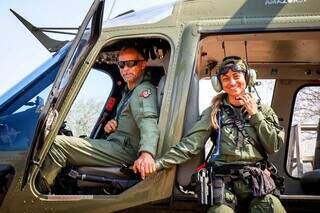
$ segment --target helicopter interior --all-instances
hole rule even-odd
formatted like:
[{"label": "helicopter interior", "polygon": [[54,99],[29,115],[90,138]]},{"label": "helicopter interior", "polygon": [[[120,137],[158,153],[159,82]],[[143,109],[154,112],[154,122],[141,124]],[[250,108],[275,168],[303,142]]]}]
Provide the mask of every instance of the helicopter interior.
[{"label": "helicopter interior", "polygon": [[[217,71],[217,65],[226,56],[235,55],[247,60],[249,66],[257,71],[258,79],[257,88],[266,87],[259,92],[262,99],[266,96],[270,97],[269,103],[277,113],[279,117],[280,124],[285,130],[286,134],[285,143],[279,152],[269,157],[269,160],[277,166],[279,173],[285,180],[285,191],[281,198],[290,200],[289,196],[319,195],[320,191],[314,186],[319,184],[320,179],[319,172],[319,153],[320,135],[319,95],[314,101],[314,109],[311,120],[302,116],[297,126],[303,126],[307,119],[310,124],[296,132],[304,132],[313,139],[308,141],[307,137],[298,137],[294,132],[294,128],[297,124],[296,118],[300,111],[295,110],[299,105],[299,95],[303,89],[310,89],[314,92],[305,99],[312,97],[319,93],[320,65],[320,31],[300,32],[283,32],[228,34],[203,34],[199,42],[195,69],[190,87],[186,111],[192,109],[192,113],[186,113],[186,118],[192,122],[186,122],[184,130],[188,130],[188,125],[193,125],[191,115],[199,115],[201,111],[201,99],[211,100],[214,95],[206,95],[200,85],[208,81]],[[209,139],[205,150],[197,156],[183,164],[177,166],[176,182],[174,190],[174,199],[182,201],[184,206],[193,204],[185,201],[195,200],[193,189],[190,184],[192,175],[197,167],[202,164],[213,144]],[[313,144],[308,152],[302,148],[306,144]],[[266,86],[260,84],[266,80]],[[285,204],[289,208],[291,204]]]},{"label": "helicopter interior", "polygon": [[[198,49],[197,72],[199,79],[208,79],[217,72],[217,64],[226,56],[230,56],[235,55],[247,60],[249,66],[257,71],[258,82],[256,88],[263,87],[259,86],[263,80],[270,80],[274,82],[273,86],[259,93],[262,99],[266,99],[266,96],[270,95],[270,104],[279,117],[280,125],[284,127],[286,134],[285,143],[280,151],[269,158],[279,169],[280,174],[284,176],[287,188],[285,192],[286,195],[316,195],[320,194],[320,190],[311,189],[314,184],[318,184],[320,180],[318,167],[319,163],[319,139],[320,135],[319,130],[319,96],[320,62],[320,31],[315,31],[301,32],[297,31],[279,32],[275,32],[228,34],[203,34]],[[301,106],[303,101],[309,107],[316,110],[307,110],[309,114],[305,114]],[[294,129],[299,125],[299,131]],[[301,133],[300,136],[295,132]],[[302,91],[309,91],[306,93]]]}]

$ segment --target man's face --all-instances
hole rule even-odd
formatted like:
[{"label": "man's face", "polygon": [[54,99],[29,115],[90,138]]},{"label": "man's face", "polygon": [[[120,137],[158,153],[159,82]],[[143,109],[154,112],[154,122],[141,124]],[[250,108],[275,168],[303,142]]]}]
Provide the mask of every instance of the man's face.
[{"label": "man's face", "polygon": [[238,97],[240,95],[244,93],[246,87],[246,83],[244,73],[242,72],[233,71],[231,68],[226,74],[222,74],[220,78],[220,81],[222,85],[223,90],[230,96],[234,97]]},{"label": "man's face", "polygon": [[140,54],[134,49],[129,48],[127,49],[126,49],[120,53],[118,59],[119,67],[121,75],[126,83],[131,84],[136,84],[141,77],[143,73],[146,66],[146,62]]}]

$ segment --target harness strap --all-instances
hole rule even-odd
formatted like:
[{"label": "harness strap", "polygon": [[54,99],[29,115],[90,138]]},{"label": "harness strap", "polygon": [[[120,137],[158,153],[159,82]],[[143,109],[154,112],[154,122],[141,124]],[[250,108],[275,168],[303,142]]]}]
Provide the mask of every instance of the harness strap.
[{"label": "harness strap", "polygon": [[135,88],[133,88],[133,89],[126,93],[126,94],[121,100],[118,108],[117,109],[116,114],[114,119],[115,119],[117,122],[122,112],[127,105],[128,105],[130,97],[131,97]]},{"label": "harness strap", "polygon": [[221,147],[221,126],[220,128],[221,122],[221,113],[220,109],[217,113],[217,119],[219,127],[218,130],[214,131],[211,132],[211,139],[214,139],[211,141],[214,141],[214,145],[211,148],[205,160],[206,163],[210,162],[214,162],[215,158],[220,155]]},{"label": "harness strap", "polygon": [[260,143],[255,140],[251,137],[250,136],[244,127],[244,123],[238,119],[234,119],[234,123],[237,128],[244,138],[248,138],[248,142],[257,149],[262,156],[263,156],[264,160],[266,160],[267,162],[268,157],[264,150],[264,149]]}]

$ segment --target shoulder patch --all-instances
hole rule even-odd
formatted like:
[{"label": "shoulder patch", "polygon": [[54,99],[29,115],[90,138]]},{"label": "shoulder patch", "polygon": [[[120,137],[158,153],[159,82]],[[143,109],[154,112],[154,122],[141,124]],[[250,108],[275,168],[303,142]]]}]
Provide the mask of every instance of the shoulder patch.
[{"label": "shoulder patch", "polygon": [[139,95],[139,97],[148,98],[152,93],[151,94],[151,89],[146,89],[142,91]]}]

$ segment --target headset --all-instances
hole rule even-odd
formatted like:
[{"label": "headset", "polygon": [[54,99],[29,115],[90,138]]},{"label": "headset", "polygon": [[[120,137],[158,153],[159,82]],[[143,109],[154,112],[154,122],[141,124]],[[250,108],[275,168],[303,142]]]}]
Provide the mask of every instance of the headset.
[{"label": "headset", "polygon": [[237,56],[229,56],[224,58],[221,64],[219,65],[218,70],[216,75],[212,76],[211,81],[213,87],[216,92],[220,92],[223,89],[220,81],[221,69],[226,68],[224,69],[229,70],[228,66],[229,67],[233,66],[243,72],[244,72],[247,87],[253,87],[256,83],[256,71],[248,66],[247,62],[239,57]]}]

